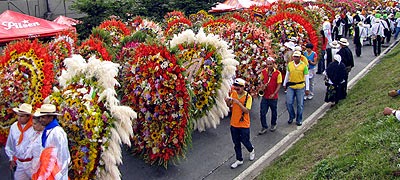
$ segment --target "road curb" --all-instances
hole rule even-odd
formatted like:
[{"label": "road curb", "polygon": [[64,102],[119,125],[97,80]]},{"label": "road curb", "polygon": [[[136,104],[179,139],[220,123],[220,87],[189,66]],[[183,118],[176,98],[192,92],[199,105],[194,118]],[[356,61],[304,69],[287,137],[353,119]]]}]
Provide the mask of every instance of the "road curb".
[{"label": "road curb", "polygon": [[[235,180],[254,179],[261,173],[263,169],[270,165],[273,160],[280,156],[284,153],[293,145],[300,139],[303,137],[304,133],[309,129],[315,124],[316,124],[319,119],[324,116],[327,111],[330,107],[330,103],[325,103],[313,113],[305,120],[304,119],[303,125],[299,127],[295,130],[290,133],[259,158],[245,170],[235,178]],[[378,63],[383,56],[393,49],[393,47],[397,45],[400,39],[398,39],[387,48],[380,55],[374,59],[361,71],[353,78],[349,81],[348,86],[348,91],[362,78]]]}]

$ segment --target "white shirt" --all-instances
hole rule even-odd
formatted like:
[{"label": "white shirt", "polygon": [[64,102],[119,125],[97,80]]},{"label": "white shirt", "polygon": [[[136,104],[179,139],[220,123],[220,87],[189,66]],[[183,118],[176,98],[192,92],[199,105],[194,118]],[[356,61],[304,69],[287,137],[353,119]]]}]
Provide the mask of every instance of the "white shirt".
[{"label": "white shirt", "polygon": [[[24,133],[24,137],[21,143],[17,146],[21,132],[18,128],[17,121],[11,125],[5,148],[5,151],[10,161],[12,161],[14,156],[20,159],[25,159],[25,155],[27,146],[30,144],[30,137],[32,137],[35,132],[31,126],[28,130],[27,129]],[[22,163],[19,161],[17,161],[17,163]],[[23,127],[25,127],[24,124]]]},{"label": "white shirt", "polygon": [[60,179],[64,180],[68,180],[68,165],[71,160],[70,155],[70,153],[68,147],[68,142],[67,135],[64,130],[59,126],[57,126],[52,129],[50,129],[46,131],[47,139],[45,143],[45,148],[49,147],[53,147],[57,149],[57,158],[60,169],[60,173],[62,174]]},{"label": "white shirt", "polygon": [[378,22],[374,22],[376,23],[372,24],[371,32],[373,36],[381,35],[379,36],[384,37],[385,37],[384,34],[384,25],[383,27],[382,23]]},{"label": "white shirt", "polygon": [[43,131],[37,132],[39,131],[35,131],[34,135],[31,137],[30,138],[30,143],[27,148],[26,151],[26,157],[24,158],[28,158],[32,157],[33,158],[31,162],[31,168],[32,174],[36,172],[38,172],[37,171],[39,167],[40,156],[43,149],[41,140],[42,132]]}]

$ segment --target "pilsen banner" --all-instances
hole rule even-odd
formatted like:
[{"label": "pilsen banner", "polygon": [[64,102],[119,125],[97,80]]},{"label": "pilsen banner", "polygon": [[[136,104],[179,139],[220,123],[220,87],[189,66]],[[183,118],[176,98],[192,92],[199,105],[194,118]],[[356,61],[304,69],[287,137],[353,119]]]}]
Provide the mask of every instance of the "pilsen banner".
[{"label": "pilsen banner", "polygon": [[30,38],[54,36],[59,32],[66,30],[71,29],[71,27],[66,25],[59,24],[54,22],[39,18],[20,13],[8,10],[0,14],[0,43],[3,43],[22,38]]}]

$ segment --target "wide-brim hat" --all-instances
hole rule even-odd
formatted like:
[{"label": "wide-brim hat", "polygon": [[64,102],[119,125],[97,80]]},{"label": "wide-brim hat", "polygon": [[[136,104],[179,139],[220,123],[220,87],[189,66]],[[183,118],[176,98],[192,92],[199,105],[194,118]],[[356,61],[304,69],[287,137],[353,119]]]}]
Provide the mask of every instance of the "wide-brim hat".
[{"label": "wide-brim hat", "polygon": [[295,49],[295,44],[292,42],[285,42],[284,45],[285,46],[290,49],[293,50]]},{"label": "wide-brim hat", "polygon": [[31,115],[32,113],[32,105],[25,103],[21,104],[18,108],[14,108],[12,109],[15,113],[19,115],[26,114]]},{"label": "wide-brim hat", "polygon": [[234,81],[233,85],[236,86],[243,86],[243,88],[246,84],[246,81],[241,78],[236,78]]},{"label": "wide-brim hat", "polygon": [[340,46],[337,41],[332,41],[329,45],[331,46],[329,47],[335,48],[339,48]]},{"label": "wide-brim hat", "polygon": [[50,115],[51,116],[57,116],[61,115],[61,114],[57,112],[56,107],[55,105],[49,104],[44,104],[35,112],[34,116],[37,117]]},{"label": "wide-brim hat", "polygon": [[347,46],[349,45],[349,41],[348,43],[347,39],[343,38],[341,38],[338,43],[342,45]]}]

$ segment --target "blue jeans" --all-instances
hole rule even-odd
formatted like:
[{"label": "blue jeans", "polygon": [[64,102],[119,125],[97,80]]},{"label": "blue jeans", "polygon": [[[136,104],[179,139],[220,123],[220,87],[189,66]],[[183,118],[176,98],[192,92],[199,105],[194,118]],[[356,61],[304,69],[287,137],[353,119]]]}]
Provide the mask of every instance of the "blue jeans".
[{"label": "blue jeans", "polygon": [[[287,109],[289,113],[289,120],[293,120],[295,117],[296,116],[296,121],[297,123],[301,123],[302,121],[302,117],[304,105],[304,98],[303,100],[305,93],[305,88],[299,89],[295,89],[288,87],[287,90],[286,99],[286,103]],[[294,106],[293,108],[294,101],[295,97],[297,101],[297,117],[296,115],[294,111]]]},{"label": "blue jeans", "polygon": [[241,148],[241,143],[243,143],[243,144],[250,153],[254,149],[250,141],[250,128],[238,128],[231,126],[230,128],[231,132],[232,140],[234,144],[234,148],[236,155],[236,159],[240,161],[243,161],[242,153]]},{"label": "blue jeans", "polygon": [[394,38],[397,39],[398,35],[400,32],[400,27],[396,27],[395,29],[395,33]]},{"label": "blue jeans", "polygon": [[268,112],[268,109],[271,108],[271,125],[276,125],[277,117],[277,105],[278,99],[267,99],[263,97],[262,98],[260,105],[260,118],[262,126],[262,127],[267,129],[268,127],[268,125],[266,121],[266,116]]}]

